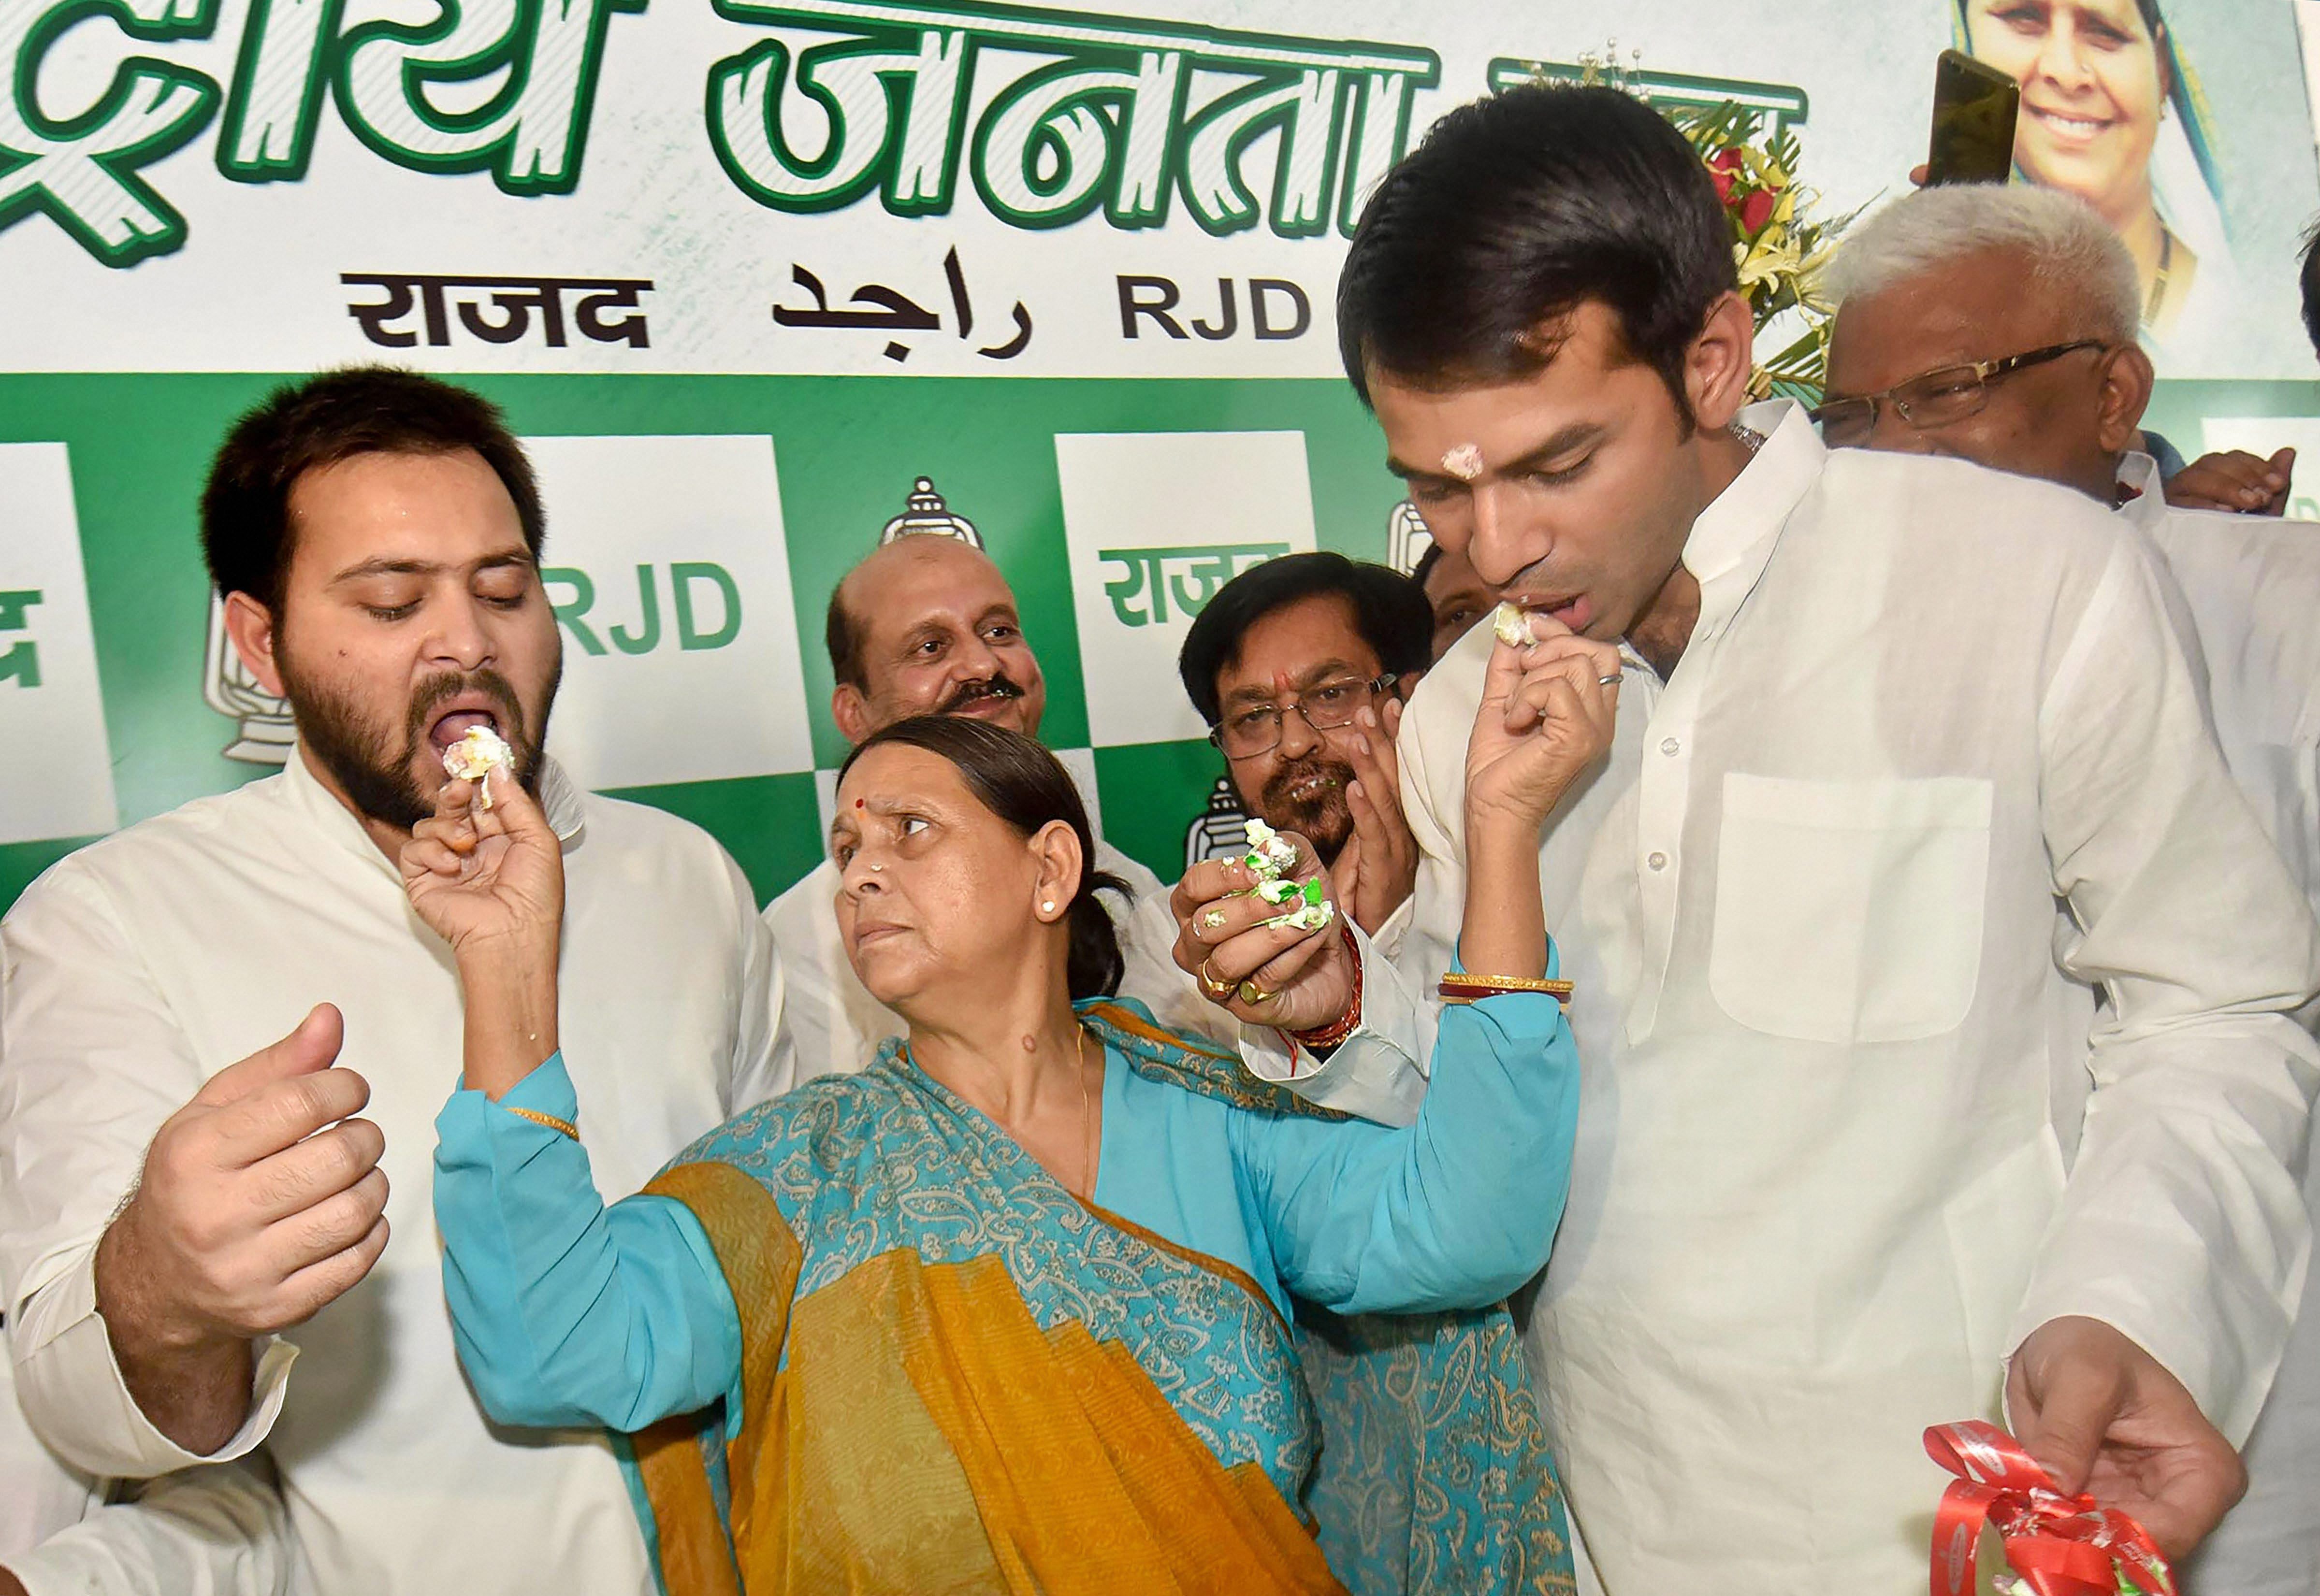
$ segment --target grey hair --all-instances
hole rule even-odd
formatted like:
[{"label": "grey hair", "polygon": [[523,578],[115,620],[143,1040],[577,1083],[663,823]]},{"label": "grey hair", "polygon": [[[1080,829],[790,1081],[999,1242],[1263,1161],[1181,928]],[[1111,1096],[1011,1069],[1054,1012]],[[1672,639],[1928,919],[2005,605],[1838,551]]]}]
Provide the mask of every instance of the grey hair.
[{"label": "grey hair", "polygon": [[2090,206],[2074,195],[2031,185],[1939,185],[1893,200],[1847,234],[1829,268],[1825,289],[1833,302],[1874,295],[1927,272],[1985,250],[2007,250],[2025,257],[2034,281],[2059,286],[2086,319],[2085,334],[2121,344],[2135,342],[2141,321],[2140,275],[2123,241]]}]

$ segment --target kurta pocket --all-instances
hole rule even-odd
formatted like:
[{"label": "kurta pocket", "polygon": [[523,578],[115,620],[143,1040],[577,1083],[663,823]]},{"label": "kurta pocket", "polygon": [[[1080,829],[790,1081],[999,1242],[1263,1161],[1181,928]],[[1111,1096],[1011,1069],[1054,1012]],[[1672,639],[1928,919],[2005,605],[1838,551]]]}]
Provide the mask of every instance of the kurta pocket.
[{"label": "kurta pocket", "polygon": [[1717,1004],[1737,1023],[1771,1034],[1835,1044],[1906,1041],[1941,1034],[1959,1026],[1970,1010],[1977,987],[1988,881],[1993,788],[1987,780],[1960,777],[1816,782],[1734,772],[1724,777],[1709,976]]}]

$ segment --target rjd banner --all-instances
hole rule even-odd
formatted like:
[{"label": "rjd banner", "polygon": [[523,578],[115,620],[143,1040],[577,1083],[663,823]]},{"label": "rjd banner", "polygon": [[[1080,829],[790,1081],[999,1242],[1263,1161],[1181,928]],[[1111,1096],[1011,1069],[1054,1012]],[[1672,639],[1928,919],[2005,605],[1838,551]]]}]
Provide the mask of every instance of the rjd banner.
[{"label": "rjd banner", "polygon": [[1110,836],[1167,877],[1209,845],[1218,762],[1173,680],[1183,629],[1226,579],[1272,554],[1319,546],[1407,563],[1424,545],[1337,371],[1331,296],[1346,239],[1369,187],[1451,104],[1610,58],[1633,90],[1673,105],[1747,104],[1803,140],[1806,176],[1835,214],[1900,187],[1925,149],[1935,53],[1956,43],[2024,81],[2019,176],[2085,193],[2145,265],[2146,326],[2183,447],[2317,413],[2295,311],[2295,239],[2320,203],[2305,61],[2311,0],[1955,0],[1708,7],[1686,0],[1183,4],[1107,11],[821,0],[0,0],[0,906],[64,848],[279,764],[294,732],[223,641],[197,562],[192,513],[205,459],[231,417],[282,374],[373,359],[458,374],[505,405],[539,460],[551,521],[546,573],[567,651],[553,746],[586,782],[644,794],[711,825],[770,896],[816,856],[818,795],[840,754],[818,638],[832,582],[889,529],[936,526],[985,546],[1012,580],[1051,684],[1047,735],[1090,785]]}]

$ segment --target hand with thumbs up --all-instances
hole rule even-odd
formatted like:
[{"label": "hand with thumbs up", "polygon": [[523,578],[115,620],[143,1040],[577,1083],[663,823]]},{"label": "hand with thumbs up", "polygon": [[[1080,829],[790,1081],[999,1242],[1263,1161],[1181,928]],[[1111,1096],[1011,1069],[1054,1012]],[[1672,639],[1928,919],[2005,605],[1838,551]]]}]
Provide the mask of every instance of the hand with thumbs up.
[{"label": "hand with thumbs up", "polygon": [[200,1456],[217,1450],[241,1426],[250,1397],[253,1338],[301,1323],[362,1279],[387,1242],[387,1177],[377,1167],[385,1143],[377,1125],[355,1116],[368,1103],[369,1085],[355,1071],[334,1067],[344,1029],[337,1008],[318,1005],[289,1035],[217,1073],[153,1137],[136,1190],[100,1240],[94,1266],[97,1303],[127,1387],[152,1424],[175,1443]]}]

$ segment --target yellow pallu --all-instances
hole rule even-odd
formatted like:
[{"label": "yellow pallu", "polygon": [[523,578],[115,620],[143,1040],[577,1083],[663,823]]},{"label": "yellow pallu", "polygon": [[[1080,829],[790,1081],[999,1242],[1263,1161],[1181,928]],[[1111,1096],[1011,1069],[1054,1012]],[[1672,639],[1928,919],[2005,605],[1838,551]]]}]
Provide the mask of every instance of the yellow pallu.
[{"label": "yellow pallu", "polygon": [[[632,1482],[664,1589],[676,1596],[766,1596],[773,1592],[1243,1593],[1370,1592],[1562,1591],[1571,1588],[1561,1501],[1505,1312],[1331,1321],[1326,1341],[1299,1335],[1247,1274],[1077,1200],[984,1119],[931,1082],[891,1045],[864,1075],[817,1082],[710,1135],[647,1188],[683,1203],[702,1223],[740,1312],[740,1412],[675,1418],[631,1438]],[[1139,1070],[1265,1112],[1312,1112],[1123,1004],[1087,1009],[1090,1027]]]}]

